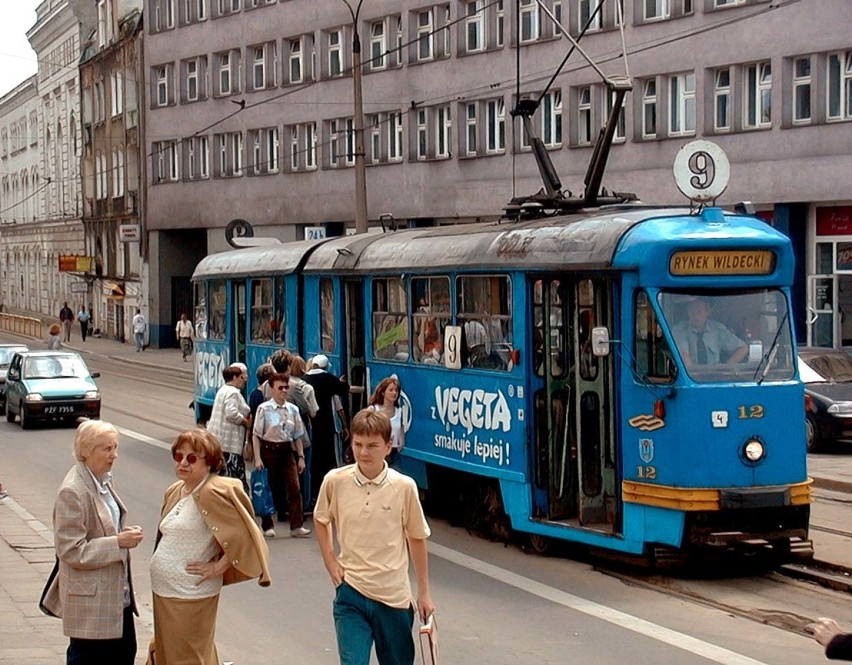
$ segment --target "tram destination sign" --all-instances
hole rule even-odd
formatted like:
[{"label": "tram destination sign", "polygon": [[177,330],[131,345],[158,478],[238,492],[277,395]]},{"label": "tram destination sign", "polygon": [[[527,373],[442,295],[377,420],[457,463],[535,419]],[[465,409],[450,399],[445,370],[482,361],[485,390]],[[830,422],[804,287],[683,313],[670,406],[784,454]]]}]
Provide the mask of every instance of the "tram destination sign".
[{"label": "tram destination sign", "polygon": [[775,253],[769,250],[723,250],[711,251],[678,251],[673,254],[670,260],[670,271],[672,275],[680,276],[701,275],[768,275],[774,270],[775,262]]}]

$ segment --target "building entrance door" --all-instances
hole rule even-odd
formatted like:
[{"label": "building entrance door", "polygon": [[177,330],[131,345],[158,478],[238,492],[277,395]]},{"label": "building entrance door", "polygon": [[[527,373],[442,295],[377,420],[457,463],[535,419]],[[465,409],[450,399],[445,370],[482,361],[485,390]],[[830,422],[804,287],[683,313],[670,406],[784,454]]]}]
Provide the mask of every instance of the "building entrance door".
[{"label": "building entrance door", "polygon": [[809,275],[808,280],[808,332],[808,346],[834,348],[840,346],[839,331],[839,298],[838,279],[837,275]]}]

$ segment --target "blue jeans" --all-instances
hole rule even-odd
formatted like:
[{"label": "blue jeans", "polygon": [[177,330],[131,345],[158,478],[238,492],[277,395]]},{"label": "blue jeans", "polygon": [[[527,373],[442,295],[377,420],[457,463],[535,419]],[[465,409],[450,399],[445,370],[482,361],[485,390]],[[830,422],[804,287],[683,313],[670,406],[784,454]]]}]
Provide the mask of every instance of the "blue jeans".
[{"label": "blue jeans", "polygon": [[137,351],[142,351],[144,346],[144,333],[140,332],[136,332],[138,333],[134,333],[136,348]]},{"label": "blue jeans", "polygon": [[374,642],[379,665],[414,665],[415,651],[412,630],[414,611],[411,606],[404,609],[395,608],[367,598],[344,582],[336,590],[333,610],[340,665],[369,665],[371,650]]}]

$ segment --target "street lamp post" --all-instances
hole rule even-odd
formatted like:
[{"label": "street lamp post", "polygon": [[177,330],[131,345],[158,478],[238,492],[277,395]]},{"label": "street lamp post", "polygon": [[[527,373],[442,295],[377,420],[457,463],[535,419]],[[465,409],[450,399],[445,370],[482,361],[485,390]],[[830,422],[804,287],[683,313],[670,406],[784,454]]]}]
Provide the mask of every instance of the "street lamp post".
[{"label": "street lamp post", "polygon": [[368,229],[365,154],[363,132],[364,119],[363,114],[361,45],[358,26],[359,14],[364,0],[358,0],[357,5],[354,10],[349,0],[341,0],[347,7],[351,15],[353,23],[352,51],[353,65],[354,108],[355,152],[355,221],[356,233],[366,233]]}]

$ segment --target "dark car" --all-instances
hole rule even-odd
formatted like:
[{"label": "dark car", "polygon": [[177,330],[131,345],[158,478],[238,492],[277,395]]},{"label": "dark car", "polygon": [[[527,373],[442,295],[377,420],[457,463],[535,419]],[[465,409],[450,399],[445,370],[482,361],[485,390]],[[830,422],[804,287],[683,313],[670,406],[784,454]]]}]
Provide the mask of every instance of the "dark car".
[{"label": "dark car", "polygon": [[28,351],[28,347],[21,344],[0,344],[0,407],[5,406],[5,388],[7,371],[15,353]]},{"label": "dark car", "polygon": [[22,429],[27,429],[36,421],[59,420],[76,422],[78,418],[100,418],[101,397],[94,379],[100,374],[90,373],[80,354],[72,352],[51,350],[19,352],[14,355],[7,373],[5,414],[8,422],[13,422],[19,416]]},{"label": "dark car", "polygon": [[812,452],[837,444],[852,444],[852,356],[841,350],[818,348],[799,348],[799,370],[801,379],[805,384],[808,452]]}]

